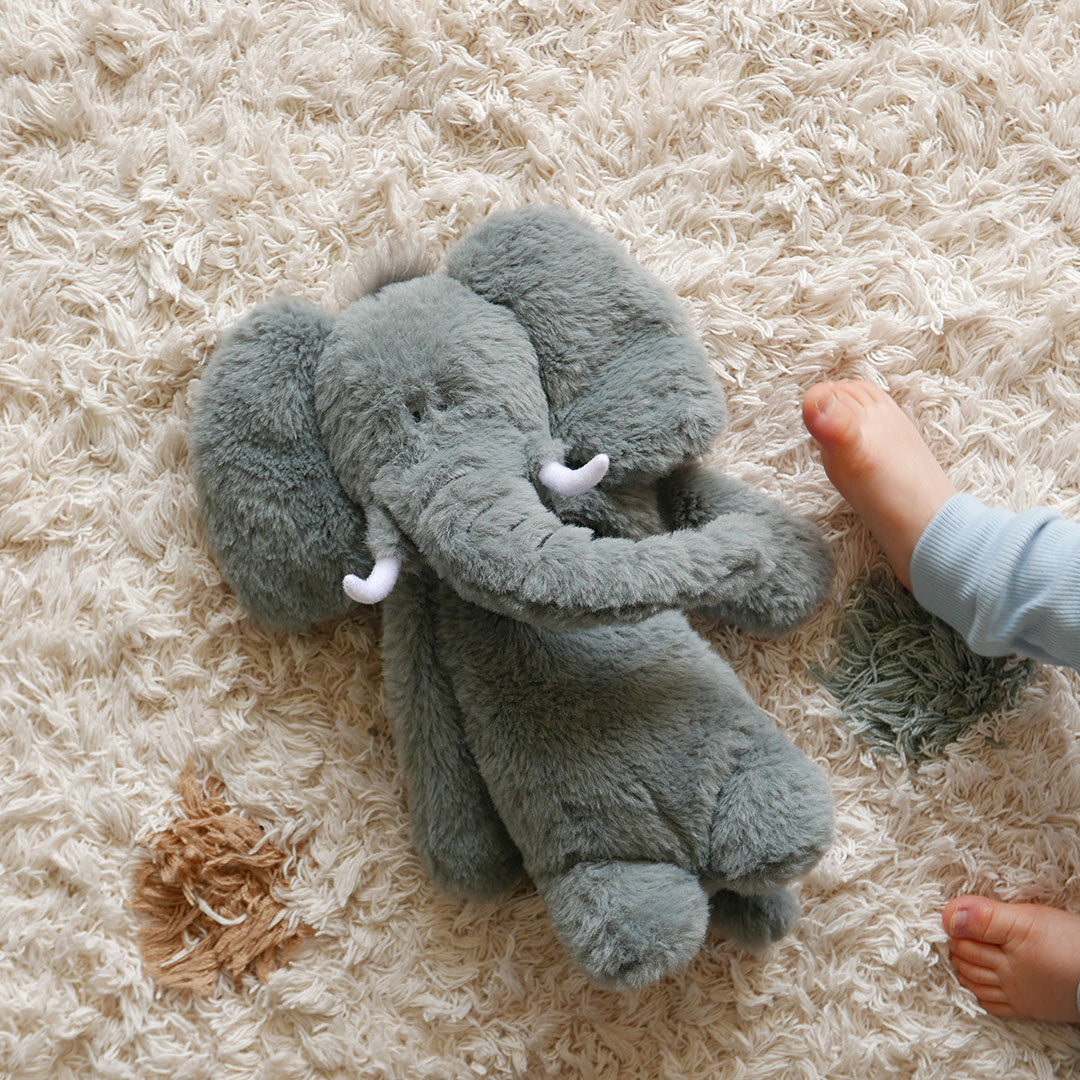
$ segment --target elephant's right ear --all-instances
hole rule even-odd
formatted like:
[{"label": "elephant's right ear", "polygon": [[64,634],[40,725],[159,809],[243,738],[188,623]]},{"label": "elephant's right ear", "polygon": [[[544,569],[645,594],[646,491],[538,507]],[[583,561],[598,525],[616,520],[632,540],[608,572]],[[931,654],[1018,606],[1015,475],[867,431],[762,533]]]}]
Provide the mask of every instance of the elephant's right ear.
[{"label": "elephant's right ear", "polygon": [[252,312],[226,336],[213,355],[199,389],[190,439],[198,501],[209,540],[223,576],[255,619],[281,629],[300,629],[354,607],[341,588],[345,573],[367,574],[373,562],[366,546],[364,513],[343,492],[322,445],[313,399],[314,372],[334,319],[316,308],[295,300],[278,300]]}]

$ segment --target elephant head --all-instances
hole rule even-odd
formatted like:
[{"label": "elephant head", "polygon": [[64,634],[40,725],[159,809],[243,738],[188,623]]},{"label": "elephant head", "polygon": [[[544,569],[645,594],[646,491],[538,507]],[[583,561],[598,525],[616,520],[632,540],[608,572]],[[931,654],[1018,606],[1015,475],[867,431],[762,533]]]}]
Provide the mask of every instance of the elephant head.
[{"label": "elephant head", "polygon": [[551,507],[599,483],[601,489],[654,479],[703,450],[725,421],[724,406],[701,351],[671,296],[613,244],[562,213],[530,210],[498,216],[470,235],[449,258],[447,271],[389,283],[357,301],[335,319],[292,300],[258,309],[221,343],[203,383],[193,426],[192,446],[203,518],[223,572],[253,614],[279,626],[298,627],[345,609],[349,597],[370,602],[386,597],[402,567],[421,559],[464,598],[499,613],[548,626],[577,626],[643,619],[663,609],[719,605],[755,585],[771,568],[768,530],[750,514],[731,514],[701,527],[630,540],[564,522]]}]

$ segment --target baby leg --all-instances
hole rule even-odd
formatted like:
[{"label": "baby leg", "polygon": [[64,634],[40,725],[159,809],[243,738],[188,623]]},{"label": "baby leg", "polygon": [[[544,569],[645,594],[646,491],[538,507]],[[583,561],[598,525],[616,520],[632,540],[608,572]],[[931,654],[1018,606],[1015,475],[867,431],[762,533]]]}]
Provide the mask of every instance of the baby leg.
[{"label": "baby leg", "polygon": [[910,419],[885,392],[869,382],[852,381],[820,384],[808,391],[803,406],[804,423],[820,446],[823,464],[831,481],[857,512],[883,548],[898,578],[910,588],[910,558],[922,533],[937,511],[956,491]]}]

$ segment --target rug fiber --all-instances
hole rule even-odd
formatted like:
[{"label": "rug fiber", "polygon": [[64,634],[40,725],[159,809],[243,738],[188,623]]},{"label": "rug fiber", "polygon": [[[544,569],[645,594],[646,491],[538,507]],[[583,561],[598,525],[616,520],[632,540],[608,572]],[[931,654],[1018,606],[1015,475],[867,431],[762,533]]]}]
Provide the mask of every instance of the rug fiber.
[{"label": "rug fiber", "polygon": [[[1078,1076],[1080,1033],[983,1017],[948,967],[938,912],[960,890],[1080,907],[1080,717],[1073,674],[1042,666],[1014,704],[912,769],[863,745],[809,670],[827,660],[844,598],[881,557],[827,480],[798,419],[802,393],[822,377],[870,377],[897,395],[962,489],[1018,510],[1041,502],[1080,519],[1080,5],[1073,0],[499,0],[124,0],[6,0],[0,8],[0,886],[0,1076],[29,1080],[473,1080],[477,1077],[730,1080],[992,1080]],[[197,521],[186,437],[200,374],[220,334],[254,304],[284,293],[339,311],[371,253],[417,249],[435,259],[494,207],[558,204],[612,234],[682,297],[728,396],[733,426],[714,452],[721,465],[821,523],[840,567],[834,595],[803,629],[778,642],[705,627],[759,702],[830,775],[838,809],[836,844],[800,889],[804,912],[790,936],[757,957],[716,938],[682,975],[626,997],[590,987],[561,949],[531,887],[486,906],[437,895],[410,845],[402,781],[380,699],[377,613],[358,614],[305,635],[275,636],[249,621],[220,579]],[[314,930],[286,965],[203,998],[155,987],[140,958],[138,914],[127,907],[143,842],[178,817],[178,777],[190,757],[199,777],[220,777],[226,803],[292,859],[285,905],[291,925]]]}]

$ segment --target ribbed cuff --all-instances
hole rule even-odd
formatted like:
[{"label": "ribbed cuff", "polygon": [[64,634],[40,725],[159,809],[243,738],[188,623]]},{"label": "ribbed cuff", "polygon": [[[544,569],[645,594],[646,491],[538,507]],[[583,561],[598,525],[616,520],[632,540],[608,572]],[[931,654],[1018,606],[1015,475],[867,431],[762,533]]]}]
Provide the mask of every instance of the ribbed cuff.
[{"label": "ribbed cuff", "polygon": [[992,594],[999,592],[1006,582],[988,581],[986,575],[994,576],[995,568],[986,553],[999,542],[1002,532],[1015,515],[1008,510],[990,509],[969,494],[956,494],[943,505],[925,529],[913,552],[910,568],[913,595],[922,606],[948,623],[970,641],[978,614],[979,588],[988,588]]}]

